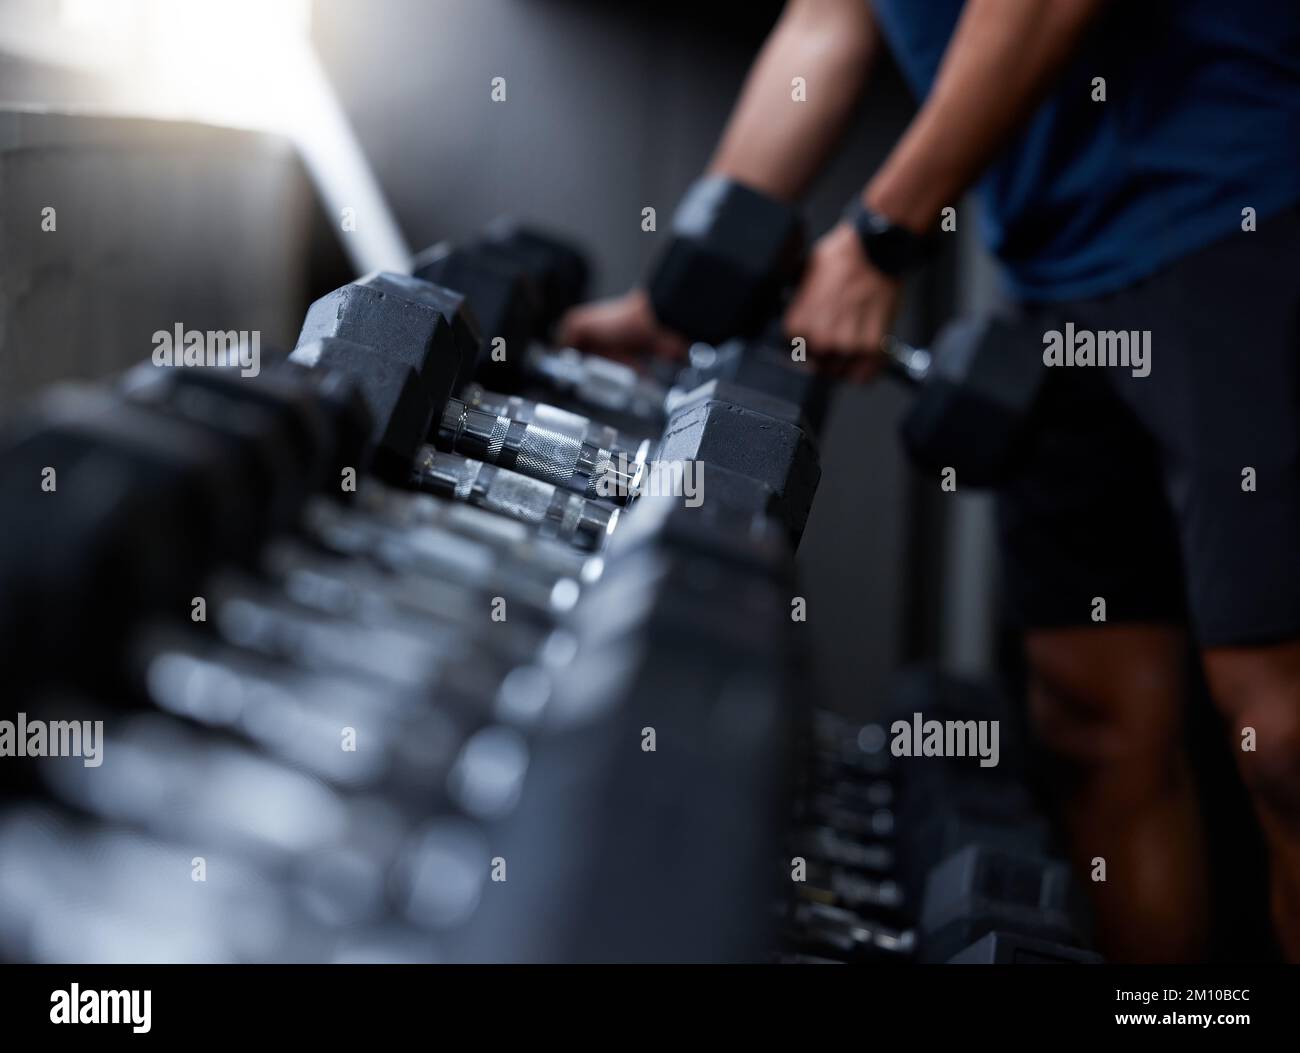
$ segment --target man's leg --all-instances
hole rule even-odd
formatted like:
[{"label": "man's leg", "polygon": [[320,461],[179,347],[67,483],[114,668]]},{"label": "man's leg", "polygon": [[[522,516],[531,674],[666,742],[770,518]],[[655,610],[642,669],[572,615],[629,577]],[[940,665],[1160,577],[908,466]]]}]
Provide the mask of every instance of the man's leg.
[{"label": "man's leg", "polygon": [[[1132,376],[1121,370],[1107,373],[1137,418],[1158,438],[1166,490],[1176,524],[1191,625],[1202,652],[1211,693],[1237,733],[1238,765],[1251,794],[1269,846],[1277,936],[1289,957],[1300,960],[1300,544],[1300,281],[1300,206],[1261,218],[1257,231],[1236,233],[1185,258],[1141,284],[1130,296],[1132,328],[1151,330],[1152,356],[1149,376]],[[1241,750],[1241,731],[1253,728],[1254,750]]]},{"label": "man's leg", "polygon": [[[1196,800],[1181,735],[1186,658],[1185,607],[1176,526],[1164,493],[1159,450],[1100,370],[1050,370],[1041,394],[1037,429],[1029,434],[1024,470],[999,493],[998,509],[1006,606],[1025,632],[1030,717],[1036,738],[1051,758],[1060,823],[1080,877],[1094,900],[1099,950],[1114,960],[1187,961],[1202,958],[1208,936],[1208,877]],[[1074,303],[1031,316],[1044,329],[1060,329],[1066,316],[1085,329],[1127,328],[1127,303]],[[1097,858],[1105,860],[1105,881],[1090,881]]]},{"label": "man's leg", "polygon": [[1300,962],[1300,640],[1271,646],[1214,648],[1205,651],[1204,662],[1214,699],[1230,722],[1240,771],[1250,793],[1270,850],[1271,907],[1277,938],[1289,960]]},{"label": "man's leg", "polygon": [[1091,877],[1097,858],[1105,860],[1105,882],[1092,882],[1098,947],[1114,961],[1186,962],[1203,960],[1208,930],[1208,891],[1202,832],[1191,773],[1181,737],[1185,637],[1181,629],[1163,624],[1078,627],[1032,631],[1027,634],[1030,718],[1041,744],[1053,758],[1061,821],[1070,851],[1084,881]]}]

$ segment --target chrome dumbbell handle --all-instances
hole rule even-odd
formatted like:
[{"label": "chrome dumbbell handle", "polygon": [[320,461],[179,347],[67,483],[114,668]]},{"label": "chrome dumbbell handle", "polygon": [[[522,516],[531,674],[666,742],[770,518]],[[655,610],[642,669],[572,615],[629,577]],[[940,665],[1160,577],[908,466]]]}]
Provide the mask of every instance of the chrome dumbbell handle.
[{"label": "chrome dumbbell handle", "polygon": [[423,491],[486,509],[535,526],[542,535],[563,541],[583,551],[595,551],[602,547],[618,520],[618,510],[604,507],[546,482],[476,460],[442,452],[425,445],[417,456],[413,471],[412,483]]},{"label": "chrome dumbbell handle", "polygon": [[590,499],[604,498],[625,505],[635,496],[643,466],[640,460],[619,450],[601,447],[549,428],[471,407],[459,399],[448,399],[439,425],[436,444],[444,450],[523,474]]},{"label": "chrome dumbbell handle", "polygon": [[933,359],[930,350],[913,346],[892,335],[886,335],[881,342],[881,349],[886,357],[889,369],[898,377],[911,384],[920,384],[926,380],[931,370]]},{"label": "chrome dumbbell handle", "polygon": [[[310,501],[303,519],[310,535],[329,538],[328,547],[349,555],[369,552],[388,568],[410,570],[422,566],[429,572],[484,587],[485,580],[499,578],[516,587],[522,578],[550,589],[560,577],[590,585],[604,574],[604,558],[558,545],[538,537],[528,524],[464,503],[441,500],[431,494],[393,489],[374,480],[365,480],[350,507],[326,498]],[[385,539],[377,545],[370,539],[377,537]]]},{"label": "chrome dumbbell handle", "polygon": [[487,390],[477,384],[469,384],[461,392],[461,399],[470,408],[540,426],[598,447],[613,448],[625,448],[629,445],[621,437],[617,429],[584,416],[546,403],[538,402],[515,395],[507,395]]},{"label": "chrome dumbbell handle", "polygon": [[665,389],[653,380],[643,377],[629,366],[598,356],[583,354],[571,348],[546,349],[535,346],[529,353],[528,369],[557,391],[571,396],[589,405],[612,411],[627,413],[653,420],[661,415]]}]

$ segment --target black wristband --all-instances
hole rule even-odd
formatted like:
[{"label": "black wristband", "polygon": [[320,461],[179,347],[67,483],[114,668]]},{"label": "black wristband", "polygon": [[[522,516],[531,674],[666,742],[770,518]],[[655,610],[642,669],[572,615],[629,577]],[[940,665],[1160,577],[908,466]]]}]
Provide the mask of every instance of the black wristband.
[{"label": "black wristband", "polygon": [[856,194],[843,214],[856,230],[866,256],[878,270],[897,278],[922,263],[930,256],[934,248],[934,239],[898,225],[866,206]]}]

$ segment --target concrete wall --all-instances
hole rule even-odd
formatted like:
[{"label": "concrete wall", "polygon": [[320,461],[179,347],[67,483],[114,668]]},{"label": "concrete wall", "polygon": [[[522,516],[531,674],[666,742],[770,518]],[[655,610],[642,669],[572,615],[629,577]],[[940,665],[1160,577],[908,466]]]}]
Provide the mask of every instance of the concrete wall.
[{"label": "concrete wall", "polygon": [[0,304],[0,409],[41,385],[66,377],[102,377],[152,353],[152,333],[182,324],[188,329],[261,331],[262,347],[284,346],[296,335],[305,288],[305,247],[310,204],[297,160],[282,141],[258,134],[148,120],[9,110],[0,112]]},{"label": "concrete wall", "polygon": [[[154,118],[174,102],[137,88],[112,60],[124,39],[69,35],[59,0],[0,0],[0,332],[0,411],[33,388],[63,377],[101,377],[151,353],[153,332],[180,324],[197,330],[260,330],[263,347],[288,344],[296,334],[308,292],[313,201],[299,161],[284,139],[265,134]],[[55,230],[43,229],[43,208],[54,208]]]}]

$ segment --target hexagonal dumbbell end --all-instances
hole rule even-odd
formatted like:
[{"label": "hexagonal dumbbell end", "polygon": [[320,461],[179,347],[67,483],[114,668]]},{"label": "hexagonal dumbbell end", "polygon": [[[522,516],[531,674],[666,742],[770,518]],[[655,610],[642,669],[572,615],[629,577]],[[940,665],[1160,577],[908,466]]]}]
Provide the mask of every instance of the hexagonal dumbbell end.
[{"label": "hexagonal dumbbell end", "polygon": [[[326,475],[332,485],[338,480],[343,469],[353,468],[360,472],[371,460],[370,448],[372,431],[376,425],[370,405],[357,379],[342,372],[307,370],[306,375],[313,391],[328,418],[333,439]],[[286,357],[285,369],[297,369]]]},{"label": "hexagonal dumbbell end", "polygon": [[899,356],[914,349],[901,345],[890,352],[898,368],[919,384],[916,400],[900,425],[901,438],[912,459],[922,467],[935,472],[955,468],[957,485],[996,486],[1013,474],[1025,446],[1024,440],[1046,372],[1041,353],[1041,334],[1026,330],[1023,324],[1007,318],[989,317],[977,319],[960,319],[943,328],[932,345],[928,366],[919,369],[902,363]]},{"label": "hexagonal dumbbell end", "polygon": [[329,293],[310,306],[298,342],[298,347],[329,336],[376,348],[381,354],[400,360],[414,369],[431,402],[439,409],[452,392],[469,379],[477,365],[480,343],[478,328],[464,296],[413,277],[378,271]]},{"label": "hexagonal dumbbell end", "polygon": [[523,224],[508,216],[495,218],[485,229],[477,246],[498,258],[512,262],[526,273],[536,290],[539,309],[535,319],[534,336],[545,338],[561,313],[585,298],[591,269],[585,255],[578,247],[547,232]]},{"label": "hexagonal dumbbell end", "polygon": [[524,269],[501,256],[470,247],[458,246],[443,242],[426,249],[414,258],[411,269],[415,277],[457,292],[467,298],[479,324],[483,345],[478,364],[478,374],[491,387],[515,387],[522,379],[529,345],[538,324],[540,301],[533,281]]},{"label": "hexagonal dumbbell end", "polygon": [[690,404],[710,400],[732,404],[798,427],[808,435],[812,434],[811,427],[800,407],[792,400],[722,378],[714,378],[690,388],[679,386],[671,390],[665,400],[665,408],[670,415]]},{"label": "hexagonal dumbbell end", "polygon": [[678,388],[691,389],[712,379],[725,379],[746,388],[782,398],[798,405],[815,434],[822,430],[829,407],[831,384],[828,378],[795,363],[788,348],[762,339],[752,340],[735,339],[715,348],[699,343],[690,349],[690,365],[681,371],[675,384]]},{"label": "hexagonal dumbbell end", "polygon": [[702,462],[701,501],[709,503],[710,467],[717,467],[764,484],[774,495],[775,508],[795,541],[801,536],[820,477],[818,453],[806,433],[794,424],[727,402],[705,397],[685,405],[670,417],[656,456],[657,462]]},{"label": "hexagonal dumbbell end", "polygon": [[797,212],[787,204],[723,177],[707,177],[696,182],[682,200],[674,217],[671,240],[653,273],[648,288],[655,313],[661,322],[693,339],[715,344],[736,336],[753,335],[779,310],[781,293],[792,282],[802,266],[804,243],[803,224]]},{"label": "hexagonal dumbbell end", "polygon": [[409,477],[412,463],[434,420],[434,408],[414,369],[402,360],[384,355],[375,348],[340,338],[326,337],[299,345],[288,359],[302,367],[329,371],[350,377],[358,388],[369,412],[371,424],[366,462],[355,466],[359,473],[368,468],[393,483],[404,483]]}]

